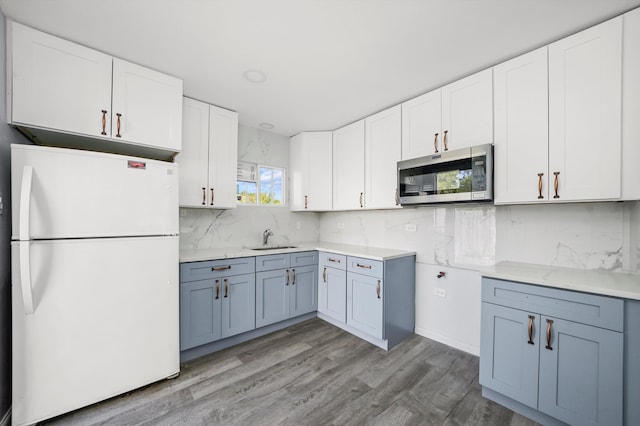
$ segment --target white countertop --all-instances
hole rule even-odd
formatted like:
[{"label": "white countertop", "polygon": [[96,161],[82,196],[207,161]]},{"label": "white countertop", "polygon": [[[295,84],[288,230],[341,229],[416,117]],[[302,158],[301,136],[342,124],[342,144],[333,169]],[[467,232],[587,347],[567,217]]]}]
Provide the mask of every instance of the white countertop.
[{"label": "white countertop", "polygon": [[629,299],[640,300],[640,274],[594,270],[577,269],[512,262],[502,262],[481,272],[481,276],[565,289]]},{"label": "white countertop", "polygon": [[236,247],[222,248],[200,249],[180,250],[180,262],[187,262],[213,260],[233,258],[276,254],[297,252],[309,250],[315,250],[382,261],[397,258],[415,255],[415,251],[408,251],[375,247],[370,247],[342,244],[322,242],[310,242],[306,243],[294,243],[295,248],[281,248],[270,250],[253,250],[247,247]]}]

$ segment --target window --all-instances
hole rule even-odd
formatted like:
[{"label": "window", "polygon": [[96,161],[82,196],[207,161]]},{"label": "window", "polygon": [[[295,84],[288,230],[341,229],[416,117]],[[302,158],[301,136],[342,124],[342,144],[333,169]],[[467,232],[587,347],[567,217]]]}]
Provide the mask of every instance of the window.
[{"label": "window", "polygon": [[285,205],[284,195],[285,193],[284,182],[285,169],[246,163],[238,163],[237,182],[237,199],[239,204],[254,205]]}]

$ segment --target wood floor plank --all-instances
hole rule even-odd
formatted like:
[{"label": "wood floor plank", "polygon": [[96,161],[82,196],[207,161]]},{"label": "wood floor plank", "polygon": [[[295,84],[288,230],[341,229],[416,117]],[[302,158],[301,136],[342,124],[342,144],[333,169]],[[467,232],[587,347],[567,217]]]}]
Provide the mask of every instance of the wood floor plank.
[{"label": "wood floor plank", "polygon": [[415,334],[388,352],[380,349],[328,323],[316,318],[183,364],[179,378],[162,381],[43,423],[62,426],[73,425],[292,425],[489,425],[534,426],[534,422],[482,397],[478,377],[478,358]]}]

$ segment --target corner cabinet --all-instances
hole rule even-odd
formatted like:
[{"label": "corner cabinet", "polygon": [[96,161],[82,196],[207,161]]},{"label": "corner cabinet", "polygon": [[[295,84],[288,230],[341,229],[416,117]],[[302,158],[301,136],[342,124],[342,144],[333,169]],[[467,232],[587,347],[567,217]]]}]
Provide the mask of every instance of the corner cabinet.
[{"label": "corner cabinet", "polygon": [[169,155],[181,150],[182,106],[182,80],[102,53],[94,50],[8,20],[8,56],[9,76],[8,93],[9,97],[8,122],[19,127],[38,142],[67,145],[74,143],[74,136],[84,136],[85,147],[95,147],[108,152],[126,152],[126,145],[136,145],[164,151]]},{"label": "corner cabinet", "polygon": [[332,132],[303,132],[291,138],[290,143],[290,165],[289,169],[291,186],[290,211],[328,211],[332,209]]},{"label": "corner cabinet", "polygon": [[364,164],[365,152],[365,120],[363,119],[333,132],[333,210],[356,210],[364,208],[364,198],[365,176]]},{"label": "corner cabinet", "polygon": [[[584,425],[623,425],[623,406],[624,300],[489,278],[483,278],[482,287],[481,351],[480,358],[480,383],[483,387],[483,395],[502,403],[512,401],[522,405],[509,407],[515,409],[523,406],[569,424]],[[539,417],[537,421],[550,422],[546,417]]]},{"label": "corner cabinet", "polygon": [[227,209],[236,207],[236,184],[238,129],[238,114],[234,112],[185,97],[183,101],[183,145],[182,152],[176,157],[176,161],[180,166],[180,206],[187,207],[214,208]]},{"label": "corner cabinet", "polygon": [[493,142],[493,116],[492,69],[487,69],[415,98],[402,104],[402,160],[429,155],[452,149],[456,149]]},{"label": "corner cabinet", "polygon": [[318,313],[319,317],[383,349],[388,350],[412,334],[415,327],[415,256],[408,256],[381,261],[326,252],[320,252],[319,268],[320,282],[318,290],[319,294]]},{"label": "corner cabinet", "polygon": [[181,263],[180,268],[180,350],[184,350],[249,331],[255,329],[255,257],[235,259]]}]

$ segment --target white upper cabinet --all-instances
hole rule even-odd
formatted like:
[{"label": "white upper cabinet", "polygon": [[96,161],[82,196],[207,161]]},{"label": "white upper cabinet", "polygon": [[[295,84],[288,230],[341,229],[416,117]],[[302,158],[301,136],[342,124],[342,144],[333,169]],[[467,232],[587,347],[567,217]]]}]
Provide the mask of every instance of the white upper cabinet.
[{"label": "white upper cabinet", "polygon": [[111,99],[112,57],[77,44],[49,35],[14,22],[8,22],[9,28],[8,35],[9,39],[11,83],[7,88],[10,93],[9,123],[31,125],[68,132],[108,138],[111,133]]},{"label": "white upper cabinet", "polygon": [[621,161],[622,17],[618,17],[549,45],[549,168],[552,190],[549,195],[551,201],[563,201],[619,199],[621,195]]},{"label": "white upper cabinet", "polygon": [[442,87],[442,123],[441,150],[453,150],[493,142],[493,103],[492,80],[492,69],[487,69]]},{"label": "white upper cabinet", "polygon": [[[118,152],[118,146],[114,141],[177,153],[181,148],[182,102],[182,80],[136,65],[109,56],[91,49],[9,21],[8,26],[9,101],[8,122],[22,128],[34,129],[40,141],[45,142],[64,139],[51,132],[47,133],[40,130],[91,138],[86,142],[85,147]],[[90,140],[97,141],[93,146]]]},{"label": "white upper cabinet", "polygon": [[494,145],[495,203],[511,203],[548,201],[548,81],[547,46],[505,62],[495,67],[493,72],[494,82],[494,109],[495,134]]},{"label": "white upper cabinet", "polygon": [[402,104],[402,160],[421,157],[433,154],[439,146],[439,139],[441,131],[441,89],[437,89],[410,100]]},{"label": "white upper cabinet", "polygon": [[640,200],[640,141],[640,17],[640,8],[627,13],[623,17],[624,23],[623,40],[622,105],[623,111],[622,116],[622,198],[626,200]]},{"label": "white upper cabinet", "polygon": [[318,211],[332,210],[332,132],[328,131],[321,132],[303,132],[291,138],[290,145],[290,180],[291,184],[290,195],[290,211],[303,211],[307,210]]},{"label": "white upper cabinet", "polygon": [[365,128],[364,119],[333,131],[333,210],[354,210],[364,208],[364,181],[365,173],[364,169],[365,147]]},{"label": "white upper cabinet", "polygon": [[182,115],[182,81],[178,79],[144,67],[115,58],[113,58],[113,100],[111,116],[112,128],[112,137],[139,144],[154,146],[177,152],[181,149]]},{"label": "white upper cabinet", "polygon": [[401,158],[401,106],[398,105],[368,117],[365,120],[365,207],[369,209],[400,208],[397,190],[397,163]]},{"label": "white upper cabinet", "polygon": [[410,159],[450,150],[458,149],[493,142],[493,112],[492,69],[487,69],[415,98],[402,104],[402,160]]},{"label": "white upper cabinet", "polygon": [[237,113],[220,108],[188,98],[184,98],[183,113],[183,129],[182,134],[183,148],[176,160],[180,167],[180,206],[187,207],[219,208],[223,209],[236,207],[237,148],[238,128],[238,118]]}]

